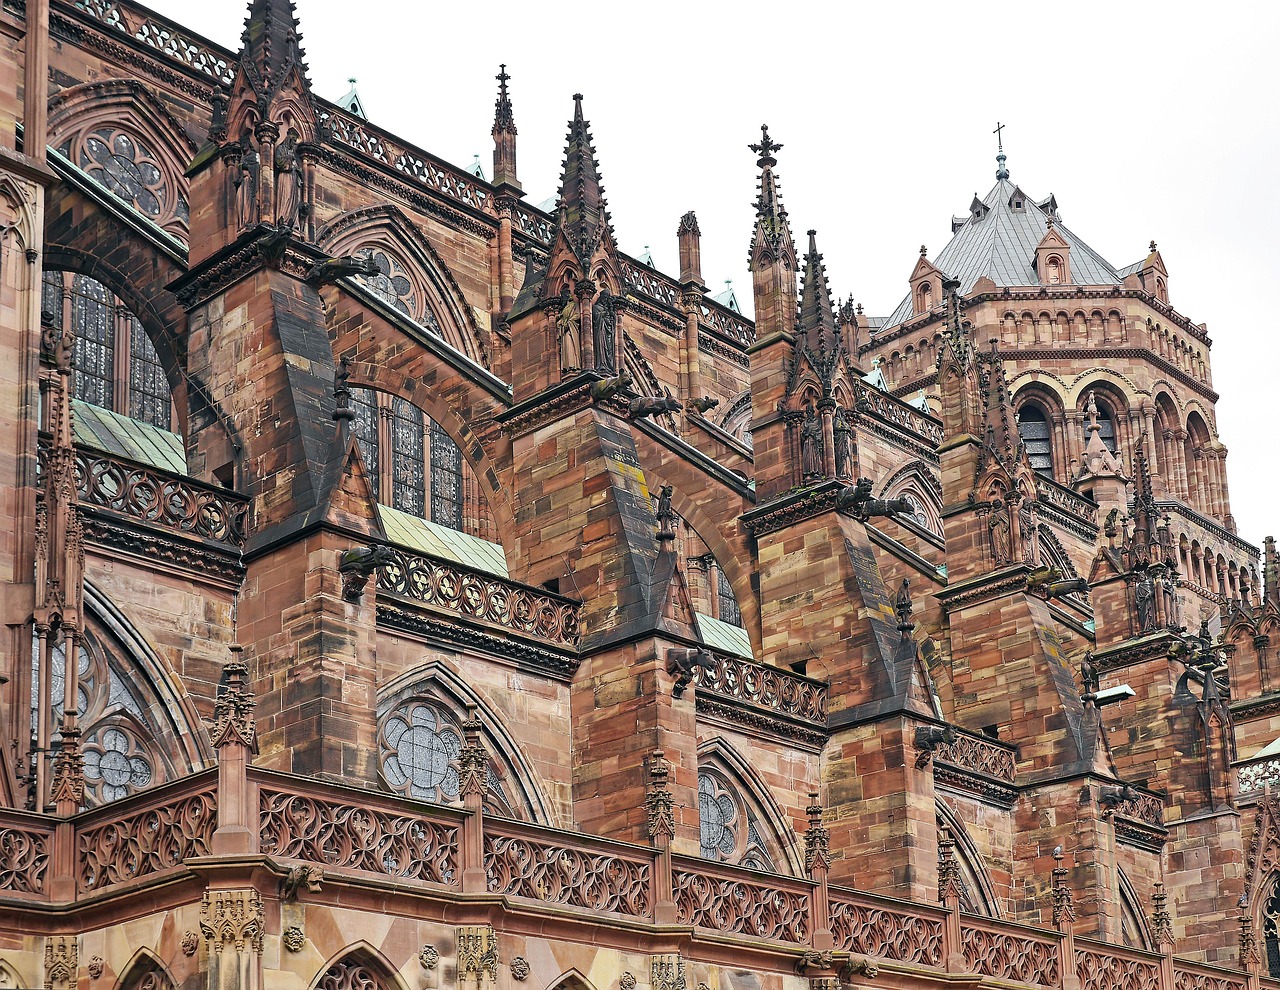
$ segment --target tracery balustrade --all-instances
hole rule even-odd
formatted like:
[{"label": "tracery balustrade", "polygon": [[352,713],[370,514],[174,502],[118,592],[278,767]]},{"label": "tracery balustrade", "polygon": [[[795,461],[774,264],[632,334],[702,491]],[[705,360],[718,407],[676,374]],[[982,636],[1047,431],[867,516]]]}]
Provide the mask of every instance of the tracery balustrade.
[{"label": "tracery balustrade", "polygon": [[827,684],[784,669],[760,664],[743,658],[722,654],[713,654],[714,667],[695,667],[694,682],[698,689],[709,691],[737,700],[749,702],[790,717],[825,725],[827,710]]},{"label": "tracery balustrade", "polygon": [[1081,990],[1159,990],[1160,981],[1158,956],[1120,947],[1099,945],[1096,949],[1077,947],[1075,953],[1075,966]]},{"label": "tracery balustrade", "polygon": [[673,887],[678,919],[682,923],[726,933],[739,934],[794,943],[806,943],[810,936],[809,903],[811,884],[790,878],[680,857],[673,871]]},{"label": "tracery balustrade", "polygon": [[1244,975],[1230,973],[1210,967],[1185,963],[1177,963],[1174,968],[1174,981],[1173,990],[1244,990],[1248,981]]},{"label": "tracery balustrade", "polygon": [[943,959],[944,912],[875,898],[869,895],[832,887],[830,893],[831,927],[837,948],[873,957],[940,967]]},{"label": "tracery balustrade", "polygon": [[628,847],[616,842],[597,848],[581,837],[567,844],[562,833],[546,832],[527,826],[486,819],[483,845],[487,887],[490,892],[645,918],[652,913],[652,851],[641,847]]},{"label": "tracery balustrade", "polygon": [[1273,756],[1239,763],[1236,768],[1239,791],[1241,795],[1263,790],[1267,785],[1274,785],[1280,781],[1280,757]]},{"label": "tracery balustrade", "polygon": [[36,818],[5,810],[0,813],[0,891],[6,894],[38,896],[45,894],[53,836],[52,825]]},{"label": "tracery balustrade", "polygon": [[392,547],[392,560],[378,571],[378,590],[402,596],[464,616],[485,621],[562,646],[576,647],[579,636],[579,604],[572,600],[446,561]]},{"label": "tracery balustrade", "polygon": [[1061,944],[1056,935],[1040,935],[1012,925],[966,917],[961,927],[961,940],[966,969],[993,978],[1043,986],[1058,986],[1061,972]]},{"label": "tracery balustrade", "polygon": [[966,770],[987,775],[1003,782],[1013,783],[1015,774],[1015,758],[1013,749],[1007,745],[957,730],[955,742],[939,744],[934,751],[934,760]]},{"label": "tracery balustrade", "polygon": [[73,0],[67,5],[89,19],[134,39],[188,68],[228,85],[233,81],[235,70],[234,58],[231,54],[188,35],[172,22],[119,0]]}]

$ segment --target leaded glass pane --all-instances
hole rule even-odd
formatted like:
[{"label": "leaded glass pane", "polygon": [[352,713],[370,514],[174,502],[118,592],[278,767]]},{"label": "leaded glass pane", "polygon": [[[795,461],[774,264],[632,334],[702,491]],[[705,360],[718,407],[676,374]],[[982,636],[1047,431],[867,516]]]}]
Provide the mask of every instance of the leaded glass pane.
[{"label": "leaded glass pane", "polygon": [[407,400],[395,398],[392,405],[392,478],[393,482],[392,507],[420,516],[425,516],[424,413]]},{"label": "leaded glass pane", "polygon": [[72,325],[75,336],[72,363],[75,373],[74,393],[76,398],[109,409],[113,407],[114,343],[114,315],[111,295],[102,283],[83,275],[76,275],[73,282],[72,313]]},{"label": "leaded glass pane", "polygon": [[130,313],[126,318],[130,336],[129,416],[167,431],[171,425],[171,395],[167,379],[154,346],[137,318]]},{"label": "leaded glass pane", "polygon": [[1109,413],[1103,410],[1100,405],[1098,419],[1099,435],[1107,449],[1113,453],[1117,452],[1116,431],[1115,424]]},{"label": "leaded glass pane", "polygon": [[1035,405],[1028,404],[1023,406],[1019,413],[1018,422],[1018,430],[1025,447],[1031,467],[1039,473],[1051,475],[1053,471],[1052,456],[1052,444],[1050,426],[1042,409]]},{"label": "leaded glass pane", "polygon": [[63,321],[64,276],[62,271],[44,271],[42,281],[42,319],[48,321],[55,327],[61,328]]},{"label": "leaded glass pane", "polygon": [[719,608],[719,617],[721,621],[738,626],[742,626],[741,613],[732,588],[722,569],[717,567],[717,576]]},{"label": "leaded glass pane", "polygon": [[463,529],[461,457],[460,449],[443,429],[432,420],[431,425],[431,517],[434,522],[458,530]]},{"label": "leaded glass pane", "polygon": [[350,387],[352,408],[355,414],[354,429],[375,500],[379,498],[380,482],[380,461],[379,456],[377,406],[375,393],[368,388]]}]

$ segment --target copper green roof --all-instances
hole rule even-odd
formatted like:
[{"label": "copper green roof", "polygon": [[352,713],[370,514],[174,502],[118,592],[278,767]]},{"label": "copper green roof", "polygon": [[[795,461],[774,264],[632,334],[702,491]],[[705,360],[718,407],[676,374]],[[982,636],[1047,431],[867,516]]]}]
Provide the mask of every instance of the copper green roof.
[{"label": "copper green roof", "polygon": [[379,511],[387,538],[391,543],[435,557],[450,560],[467,567],[504,578],[510,577],[501,545],[429,521],[385,505],[379,505]]},{"label": "copper green roof", "polygon": [[748,633],[745,629],[722,621],[701,613],[697,613],[697,624],[705,645],[711,649],[741,657],[750,660],[754,658]]},{"label": "copper green roof", "polygon": [[79,400],[73,400],[73,432],[77,442],[100,451],[145,464],[157,469],[179,475],[187,475],[186,455],[182,438],[177,434]]}]

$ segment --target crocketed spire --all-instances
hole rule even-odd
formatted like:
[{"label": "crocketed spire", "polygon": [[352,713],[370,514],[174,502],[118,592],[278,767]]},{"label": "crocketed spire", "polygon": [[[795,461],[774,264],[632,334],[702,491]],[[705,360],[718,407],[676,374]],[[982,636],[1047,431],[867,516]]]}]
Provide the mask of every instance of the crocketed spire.
[{"label": "crocketed spire", "polygon": [[309,84],[306,79],[307,68],[293,0],[252,0],[242,36],[242,45],[237,64],[256,96],[263,120],[269,116],[268,109],[281,89],[290,79],[292,71],[296,68],[305,89],[309,92]]},{"label": "crocketed spire", "polygon": [[749,252],[753,260],[757,259],[762,248],[772,256],[777,256],[784,244],[790,248],[792,239],[786,211],[782,203],[779,187],[779,181],[773,170],[777,162],[774,153],[782,148],[782,144],[771,140],[767,124],[761,127],[762,135],[761,142],[747,146],[758,155],[757,165],[761,170],[756,208],[757,218]]},{"label": "crocketed spire", "polygon": [[802,288],[799,316],[799,327],[813,347],[817,347],[824,334],[832,334],[835,330],[835,315],[824,264],[816,244],[816,230],[808,230],[809,245],[804,260]]},{"label": "crocketed spire", "polygon": [[500,71],[496,78],[499,83],[499,92],[495,104],[495,118],[491,133],[494,141],[493,170],[495,185],[506,185],[519,189],[520,185],[517,178],[517,130],[507,84],[511,78],[504,64],[500,64]]},{"label": "crocketed spire", "polygon": [[568,135],[557,216],[557,226],[585,268],[596,248],[606,236],[612,237],[609,215],[588,122],[584,117],[581,94],[574,94],[575,108]]}]

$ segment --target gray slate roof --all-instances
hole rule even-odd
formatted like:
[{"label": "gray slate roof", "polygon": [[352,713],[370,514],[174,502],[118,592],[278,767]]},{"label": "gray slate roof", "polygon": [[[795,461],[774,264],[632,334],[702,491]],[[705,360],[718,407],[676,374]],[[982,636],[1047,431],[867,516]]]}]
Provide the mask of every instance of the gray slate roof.
[{"label": "gray slate roof", "polygon": [[[958,228],[949,243],[933,260],[933,264],[949,276],[960,280],[962,293],[968,293],[980,277],[987,276],[999,287],[1039,285],[1040,281],[1034,269],[1035,250],[1047,231],[1047,208],[1052,208],[1051,199],[1038,202],[1023,192],[1024,210],[1016,211],[1009,205],[1019,186],[1006,178],[998,181],[982,201],[989,211],[979,217],[977,210],[971,213]],[[1055,217],[1055,228],[1070,245],[1070,266],[1073,283],[1092,285],[1119,284],[1124,276]],[[885,321],[888,326],[898,325],[912,315],[912,301],[909,293]]]}]

